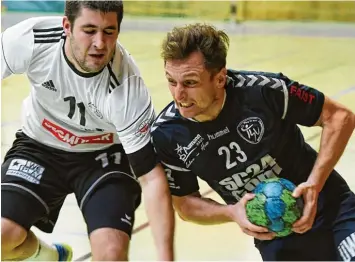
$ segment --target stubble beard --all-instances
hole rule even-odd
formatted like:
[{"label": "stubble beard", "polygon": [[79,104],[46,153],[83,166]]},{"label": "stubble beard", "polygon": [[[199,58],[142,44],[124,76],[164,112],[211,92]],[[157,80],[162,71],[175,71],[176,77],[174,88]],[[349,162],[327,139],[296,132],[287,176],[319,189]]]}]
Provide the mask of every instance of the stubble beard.
[{"label": "stubble beard", "polygon": [[77,46],[74,39],[72,37],[70,40],[70,45],[71,51],[73,58],[78,66],[84,71],[88,73],[96,73],[103,69],[107,64],[106,62],[99,66],[95,66],[93,69],[93,66],[88,66],[84,56],[82,59],[78,58],[76,54],[81,52],[80,51],[80,50]]}]

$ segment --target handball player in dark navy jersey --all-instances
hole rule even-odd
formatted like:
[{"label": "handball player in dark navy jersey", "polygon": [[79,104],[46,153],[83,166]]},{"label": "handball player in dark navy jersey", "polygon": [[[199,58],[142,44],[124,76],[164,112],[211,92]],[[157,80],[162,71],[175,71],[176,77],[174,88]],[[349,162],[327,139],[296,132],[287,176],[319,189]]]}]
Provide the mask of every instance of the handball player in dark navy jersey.
[{"label": "handball player in dark navy jersey", "polygon": [[[229,39],[225,33],[209,25],[193,24],[182,27],[176,27],[167,34],[162,46],[162,55],[165,65],[165,72],[174,101],[167,105],[156,119],[151,131],[156,151],[167,173],[175,208],[183,220],[208,225],[230,222],[238,223],[243,232],[255,238],[255,244],[264,260],[355,260],[355,196],[345,181],[334,169],[346,146],[355,126],[355,115],[347,108],[315,89],[292,80],[280,73],[226,70],[226,61]],[[275,238],[275,233],[269,231],[265,228],[254,225],[247,220],[245,209],[246,202],[254,197],[252,191],[259,182],[272,177],[280,177],[288,179],[297,185],[293,193],[294,197],[303,197],[305,204],[302,217],[293,224],[293,234],[282,238]],[[310,127],[317,126],[322,128],[320,147],[318,153],[306,142],[297,124]],[[224,200],[225,205],[200,196],[197,177],[207,182]]]}]

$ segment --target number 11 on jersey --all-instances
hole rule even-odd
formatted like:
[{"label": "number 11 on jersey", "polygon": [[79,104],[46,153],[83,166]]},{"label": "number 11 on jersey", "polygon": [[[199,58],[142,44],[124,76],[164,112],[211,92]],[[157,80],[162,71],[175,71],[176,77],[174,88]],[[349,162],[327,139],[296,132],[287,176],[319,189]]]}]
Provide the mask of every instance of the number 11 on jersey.
[{"label": "number 11 on jersey", "polygon": [[65,102],[69,101],[69,112],[67,116],[71,119],[72,119],[75,113],[76,105],[79,109],[80,117],[80,125],[85,126],[86,122],[85,115],[85,107],[84,103],[81,102],[76,104],[76,101],[75,97],[71,96],[67,97],[65,97],[64,100]]}]

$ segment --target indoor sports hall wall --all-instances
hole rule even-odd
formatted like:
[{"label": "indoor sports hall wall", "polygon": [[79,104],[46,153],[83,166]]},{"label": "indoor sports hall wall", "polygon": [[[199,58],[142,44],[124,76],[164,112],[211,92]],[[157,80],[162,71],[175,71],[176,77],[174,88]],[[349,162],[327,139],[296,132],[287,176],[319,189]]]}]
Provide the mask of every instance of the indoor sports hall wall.
[{"label": "indoor sports hall wall", "polygon": [[[125,14],[140,16],[156,16],[179,17],[184,17],[217,20],[229,20],[231,17],[231,6],[236,5],[236,19],[241,20],[274,20],[319,21],[332,21],[355,22],[355,1],[253,1],[177,1],[131,1],[127,0],[125,3]],[[3,10],[12,11],[35,12],[62,12],[64,8],[64,1],[2,1]]]},{"label": "indoor sports hall wall", "polygon": [[64,9],[64,1],[41,1],[35,0],[37,1],[2,1],[2,9],[3,11],[16,12],[42,12],[61,13]]},{"label": "indoor sports hall wall", "polygon": [[231,5],[237,5],[237,16],[238,20],[272,20],[327,21],[355,21],[355,1],[127,1],[125,4],[125,9],[127,13],[137,15],[170,16],[175,16],[196,18],[218,20],[226,20],[230,18]]}]

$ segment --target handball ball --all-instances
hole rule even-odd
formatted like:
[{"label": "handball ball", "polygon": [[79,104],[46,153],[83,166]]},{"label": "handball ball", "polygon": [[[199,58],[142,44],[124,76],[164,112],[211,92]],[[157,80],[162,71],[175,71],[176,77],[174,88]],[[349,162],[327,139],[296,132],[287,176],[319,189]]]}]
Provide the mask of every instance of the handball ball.
[{"label": "handball ball", "polygon": [[247,202],[246,211],[247,216],[250,222],[256,225],[268,228],[270,231],[275,232],[277,237],[283,237],[292,233],[292,224],[300,218],[302,214],[304,204],[302,198],[293,198],[292,193],[296,186],[289,180],[281,178],[270,178],[259,183],[254,190],[255,197],[251,200]]}]

